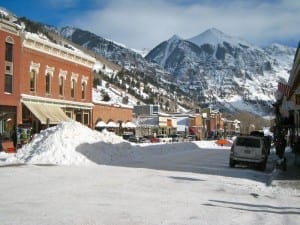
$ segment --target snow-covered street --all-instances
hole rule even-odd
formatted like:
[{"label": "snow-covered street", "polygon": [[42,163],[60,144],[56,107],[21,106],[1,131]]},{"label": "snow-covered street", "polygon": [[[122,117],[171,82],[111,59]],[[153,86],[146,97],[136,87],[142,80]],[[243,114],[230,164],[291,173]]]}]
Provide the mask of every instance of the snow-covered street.
[{"label": "snow-covered street", "polygon": [[[256,225],[267,224],[273,225],[298,224],[300,219],[300,206],[299,189],[288,187],[283,187],[272,181],[273,171],[272,154],[266,172],[261,172],[249,167],[228,168],[228,160],[230,147],[222,147],[208,141],[168,144],[152,144],[136,145],[125,142],[109,134],[104,134],[100,142],[93,142],[91,133],[77,124],[63,124],[60,129],[56,128],[40,134],[28,146],[24,146],[16,156],[0,154],[0,211],[1,225],[15,224],[30,225],[39,224],[43,225],[58,224],[75,225],[122,224],[126,225],[141,224],[212,224],[216,225],[237,224],[247,224]],[[86,139],[88,143],[81,142],[79,136]],[[60,138],[65,141],[60,143],[56,138]],[[62,154],[63,150],[70,153]],[[66,137],[72,135],[73,139]],[[49,137],[53,142],[51,146]]]}]

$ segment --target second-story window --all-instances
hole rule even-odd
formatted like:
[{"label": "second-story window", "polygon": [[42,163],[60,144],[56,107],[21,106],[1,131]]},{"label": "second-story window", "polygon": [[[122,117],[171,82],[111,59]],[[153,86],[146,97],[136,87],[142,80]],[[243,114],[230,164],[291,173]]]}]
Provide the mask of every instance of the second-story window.
[{"label": "second-story window", "polygon": [[4,89],[5,93],[10,93],[10,95],[13,91],[13,45],[14,41],[9,35],[6,39],[5,46],[5,66],[4,85]]},{"label": "second-story window", "polygon": [[30,92],[35,92],[36,90],[36,72],[35,70],[31,70],[30,75]]},{"label": "second-story window", "polygon": [[51,94],[51,75],[52,74],[48,73],[46,75],[46,94]]},{"label": "second-story window", "polygon": [[77,80],[73,79],[71,81],[71,97],[74,98],[75,98],[75,91],[76,81]]},{"label": "second-story window", "polygon": [[64,96],[64,78],[65,77],[61,76],[59,78],[59,94],[60,96]]},{"label": "second-story window", "polygon": [[13,83],[13,76],[10,74],[5,74],[5,78],[4,83],[5,85],[4,89],[5,93],[12,93]]},{"label": "second-story window", "polygon": [[5,60],[9,62],[12,62],[13,60],[13,44],[11,43],[6,42],[5,45]]},{"label": "second-story window", "polygon": [[81,95],[82,99],[86,99],[86,82],[82,82],[82,97]]}]

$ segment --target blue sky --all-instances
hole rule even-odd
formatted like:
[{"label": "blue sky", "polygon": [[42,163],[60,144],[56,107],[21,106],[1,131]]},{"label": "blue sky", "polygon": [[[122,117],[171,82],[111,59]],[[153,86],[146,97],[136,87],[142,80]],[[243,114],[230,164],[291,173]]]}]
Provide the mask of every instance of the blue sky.
[{"label": "blue sky", "polygon": [[243,38],[254,44],[261,46],[265,46],[274,42],[296,47],[300,38],[300,1],[293,0],[184,0],[74,0],[0,0],[0,6],[5,8],[17,15],[19,17],[24,16],[32,20],[60,27],[68,25],[73,26],[90,31],[105,38],[121,43],[131,48],[141,49],[144,48],[153,48],[161,42],[168,39],[175,34],[183,38],[190,38],[199,34],[207,29],[214,27],[232,36]]}]

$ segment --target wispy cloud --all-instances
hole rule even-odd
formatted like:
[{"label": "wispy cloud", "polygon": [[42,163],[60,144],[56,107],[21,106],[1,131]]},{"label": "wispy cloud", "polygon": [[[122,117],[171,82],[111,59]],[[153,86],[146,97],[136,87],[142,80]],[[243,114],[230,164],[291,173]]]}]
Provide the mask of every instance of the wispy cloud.
[{"label": "wispy cloud", "polygon": [[[68,20],[64,21],[64,25],[73,25],[88,30],[106,38],[108,38],[134,48],[153,47],[165,40],[176,34],[183,38],[189,38],[198,34],[209,28],[215,27],[226,33],[246,39],[255,44],[262,45],[266,45],[273,41],[284,41],[292,40],[296,42],[300,37],[299,23],[300,1],[288,0],[281,0],[249,1],[237,0],[225,1],[217,0],[213,1],[207,0],[202,1],[190,0],[186,1],[180,0],[170,1],[172,0],[112,0],[102,2],[102,4],[96,3],[90,9],[73,14]],[[66,4],[69,0],[64,0]],[[57,0],[48,0],[51,1],[59,1]]]}]

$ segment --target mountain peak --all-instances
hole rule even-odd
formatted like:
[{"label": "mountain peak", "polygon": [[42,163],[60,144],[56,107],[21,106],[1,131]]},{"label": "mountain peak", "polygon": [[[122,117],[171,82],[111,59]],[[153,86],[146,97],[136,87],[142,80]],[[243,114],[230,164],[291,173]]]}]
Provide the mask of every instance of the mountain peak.
[{"label": "mountain peak", "polygon": [[199,46],[203,45],[204,44],[208,44],[216,46],[225,42],[229,43],[234,46],[238,46],[240,44],[247,45],[245,46],[250,46],[250,44],[243,40],[230,36],[215,28],[210,28],[202,33],[193,37],[189,39],[188,40]]},{"label": "mountain peak", "polygon": [[181,38],[177,35],[176,34],[174,35],[169,39],[168,38],[168,42],[173,42],[174,41],[181,40]]}]

